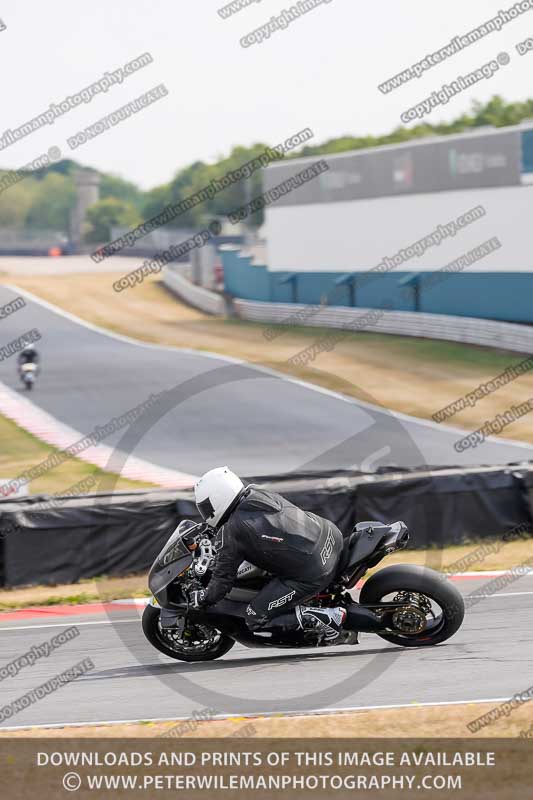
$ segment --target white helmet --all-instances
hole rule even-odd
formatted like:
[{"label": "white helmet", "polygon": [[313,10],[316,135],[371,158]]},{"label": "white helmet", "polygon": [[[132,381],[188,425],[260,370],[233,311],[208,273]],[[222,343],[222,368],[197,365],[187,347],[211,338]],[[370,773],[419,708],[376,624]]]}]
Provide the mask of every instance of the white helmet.
[{"label": "white helmet", "polygon": [[216,527],[225,513],[243,490],[244,485],[238,476],[226,466],[212,469],[204,474],[197,482],[194,488],[197,508],[204,521],[211,527]]}]

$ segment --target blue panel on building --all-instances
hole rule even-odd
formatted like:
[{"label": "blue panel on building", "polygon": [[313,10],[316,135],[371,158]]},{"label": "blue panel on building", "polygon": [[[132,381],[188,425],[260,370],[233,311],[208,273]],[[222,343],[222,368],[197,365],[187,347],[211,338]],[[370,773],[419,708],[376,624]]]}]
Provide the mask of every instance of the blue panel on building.
[{"label": "blue panel on building", "polygon": [[250,258],[241,256],[238,250],[221,251],[224,271],[225,290],[231,295],[244,299],[253,300],[257,299],[270,300],[270,274],[265,266],[252,266]]},{"label": "blue panel on building", "polygon": [[[269,272],[266,267],[250,265],[250,259],[241,257],[237,251],[222,252],[226,289],[231,295],[245,299],[273,302],[316,304],[325,300],[333,305],[354,306],[369,308],[390,308],[394,310],[417,311],[430,313],[477,317],[512,322],[533,323],[533,273],[513,272],[454,274],[393,272],[369,277],[367,273],[354,273],[354,288],[343,282],[347,274],[334,272],[314,273]],[[416,279],[406,284],[409,277]],[[418,296],[415,288],[418,281]]]},{"label": "blue panel on building", "polygon": [[522,135],[522,171],[525,173],[533,173],[533,130],[531,131],[525,131]]},{"label": "blue panel on building", "polygon": [[[231,295],[245,299],[269,302],[300,303],[312,305],[323,302],[333,305],[400,310],[473,317],[533,324],[533,273],[517,272],[471,272],[455,274],[391,272],[370,277],[368,273],[312,272],[293,272],[290,263],[285,271],[270,272],[266,266],[251,265],[251,258],[241,256],[237,249],[222,252],[226,289]],[[522,173],[533,174],[533,129],[520,131]]]}]

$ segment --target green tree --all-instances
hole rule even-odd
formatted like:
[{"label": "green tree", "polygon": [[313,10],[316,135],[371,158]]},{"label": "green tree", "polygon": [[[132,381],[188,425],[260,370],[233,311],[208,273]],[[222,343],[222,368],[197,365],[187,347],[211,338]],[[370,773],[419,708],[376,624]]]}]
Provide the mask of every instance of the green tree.
[{"label": "green tree", "polygon": [[141,220],[140,215],[132,204],[112,197],[108,197],[92,205],[87,211],[86,220],[90,227],[85,237],[88,242],[107,242],[112,238],[112,234],[111,230],[112,226],[121,226],[132,227],[138,224]]},{"label": "green tree", "polygon": [[[35,183],[29,178],[21,182],[11,186],[0,193],[0,227],[23,228],[26,222],[27,215],[33,200],[34,194]],[[32,188],[28,187],[28,182],[32,182]],[[3,170],[2,175],[7,174]]]},{"label": "green tree", "polygon": [[308,156],[343,152],[344,151],[404,142],[428,136],[441,135],[450,135],[478,127],[487,126],[501,127],[518,124],[526,119],[533,118],[533,100],[515,103],[506,103],[504,99],[496,94],[485,104],[473,101],[470,113],[463,114],[449,122],[432,124],[428,122],[422,123],[410,128],[400,126],[390,133],[380,136],[352,137],[346,136],[330,140],[321,144],[313,146],[306,146],[298,153],[291,154],[287,157],[304,155]]},{"label": "green tree", "polygon": [[114,198],[125,201],[133,206],[140,212],[144,202],[144,193],[133,183],[115,175],[101,173],[100,190],[100,199]]},{"label": "green tree", "polygon": [[143,219],[147,220],[161,212],[171,201],[171,197],[170,184],[165,184],[148,191],[144,194],[142,207],[141,211]]},{"label": "green tree", "polygon": [[25,227],[37,229],[49,229],[65,233],[68,232],[70,211],[75,202],[75,192],[72,178],[52,171],[42,179],[36,181],[32,178],[25,179],[20,185],[33,192],[33,198],[25,220]]}]

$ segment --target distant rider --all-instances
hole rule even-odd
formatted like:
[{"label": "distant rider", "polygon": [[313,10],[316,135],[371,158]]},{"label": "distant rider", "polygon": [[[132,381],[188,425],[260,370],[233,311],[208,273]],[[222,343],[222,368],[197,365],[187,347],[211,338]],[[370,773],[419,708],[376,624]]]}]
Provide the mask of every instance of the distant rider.
[{"label": "distant rider", "polygon": [[34,364],[39,368],[40,361],[40,357],[34,345],[32,344],[27,344],[24,348],[19,354],[18,359],[18,366],[19,370],[25,364]]},{"label": "distant rider", "polygon": [[277,627],[289,629],[313,629],[323,634],[325,640],[330,644],[339,637],[346,612],[344,608],[324,609],[303,605],[332,582],[343,547],[343,535],[333,523],[314,514],[300,509],[278,494],[251,486],[245,487],[241,480],[226,466],[210,470],[199,479],[195,487],[195,500],[201,516],[209,526],[218,529],[214,545],[217,555],[211,579],[206,590],[191,592],[191,602],[195,608],[216,603],[232,589],[241,562],[247,561],[275,576],[257,595],[247,607],[245,620],[252,631]]}]

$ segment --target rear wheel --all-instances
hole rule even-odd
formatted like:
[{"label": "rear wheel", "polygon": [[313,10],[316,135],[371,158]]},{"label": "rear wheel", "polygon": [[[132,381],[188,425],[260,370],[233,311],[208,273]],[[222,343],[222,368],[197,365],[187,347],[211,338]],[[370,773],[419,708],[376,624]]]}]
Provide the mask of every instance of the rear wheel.
[{"label": "rear wheel", "polygon": [[143,613],[142,622],[143,632],[150,643],[159,651],[172,658],[188,662],[213,660],[226,654],[235,644],[234,640],[216,629],[206,625],[191,625],[179,635],[177,631],[162,628],[160,624],[160,609],[148,604]]},{"label": "rear wheel", "polygon": [[432,646],[445,641],[455,634],[463,622],[465,609],[463,597],[457,589],[441,574],[429,568],[410,565],[398,565],[384,568],[366,581],[360,593],[359,602],[364,605],[368,605],[392,602],[405,604],[407,608],[396,612],[387,612],[387,627],[391,628],[391,632],[377,634],[382,638],[392,643],[406,647]]}]

